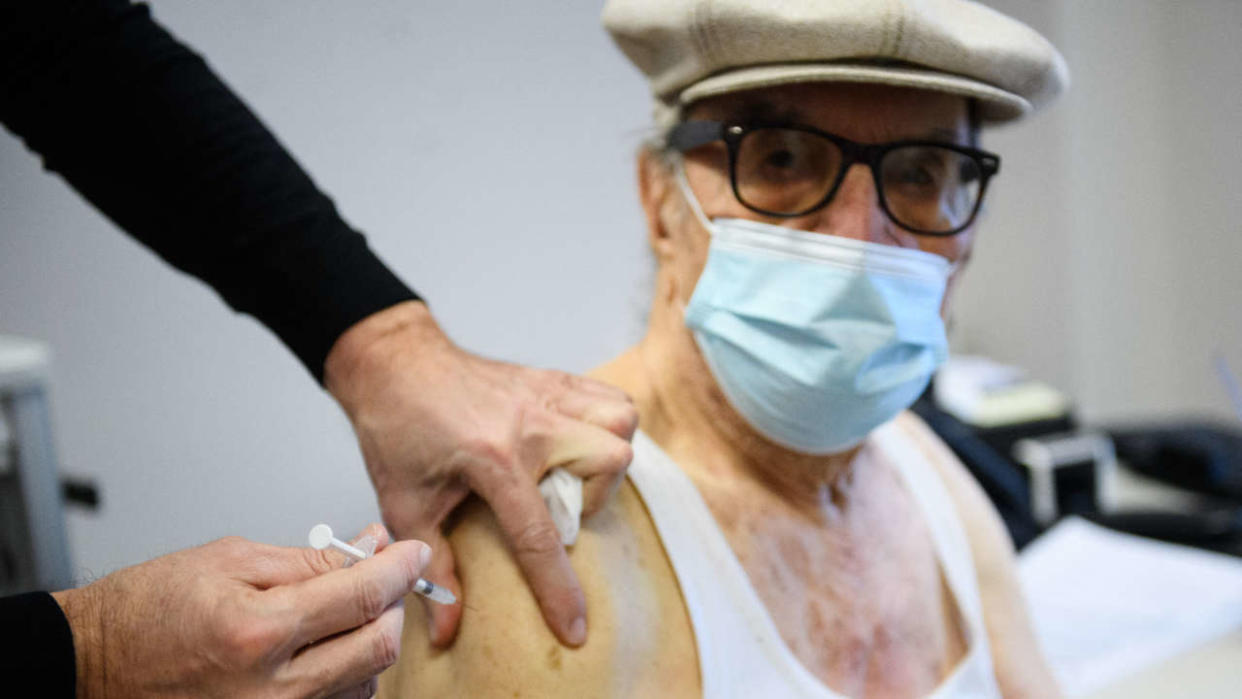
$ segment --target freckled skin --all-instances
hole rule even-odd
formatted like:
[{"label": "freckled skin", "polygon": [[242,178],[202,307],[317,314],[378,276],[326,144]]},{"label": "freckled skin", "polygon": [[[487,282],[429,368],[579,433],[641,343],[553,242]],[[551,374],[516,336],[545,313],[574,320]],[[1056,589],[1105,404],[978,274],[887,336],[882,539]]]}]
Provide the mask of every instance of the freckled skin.
[{"label": "freckled skin", "polygon": [[965,640],[957,621],[957,611],[943,585],[931,540],[915,504],[892,469],[865,450],[852,461],[856,480],[847,506],[831,527],[791,511],[769,494],[747,493],[758,486],[742,478],[728,490],[717,483],[711,490],[699,487],[713,512],[729,509],[732,526],[722,527],[785,640],[804,665],[837,691],[852,696],[916,696],[931,691],[966,653]]},{"label": "freckled skin", "polygon": [[[926,695],[952,670],[967,652],[958,611],[947,589],[926,526],[899,476],[880,454],[865,448],[823,457],[794,454],[765,440],[728,406],[685,327],[682,313],[705,262],[709,235],[693,217],[664,164],[646,152],[639,159],[640,199],[658,269],[647,334],[639,344],[592,374],[629,392],[639,410],[641,428],[679,464],[698,488],[791,650],[808,669],[833,689],[848,696],[905,697]],[[694,637],[676,580],[640,498],[628,483],[601,513],[584,522],[583,537],[570,553],[588,601],[589,640],[580,650],[558,649],[490,516],[481,506],[466,509],[451,537],[470,608],[465,611],[457,644],[444,652],[429,648],[420,604],[408,604],[402,658],[381,680],[381,697],[524,695],[546,697],[615,696],[700,697]],[[1057,696],[1030,631],[1013,572],[1013,554],[998,518],[964,468],[932,437],[925,447],[951,494],[972,546],[998,682],[1007,696]],[[920,137],[929,129],[947,130],[966,141],[966,104],[958,97],[882,86],[810,84],[766,89],[704,102],[694,108],[691,118],[726,118],[751,96],[800,112],[800,122],[865,143]],[[918,237],[891,224],[880,210],[869,171],[855,166],[828,207],[798,219],[767,220],[736,203],[729,187],[721,148],[708,146],[686,155],[685,172],[707,215],[748,218],[831,235],[928,250],[962,263],[969,257],[974,231],[947,238]]]}]

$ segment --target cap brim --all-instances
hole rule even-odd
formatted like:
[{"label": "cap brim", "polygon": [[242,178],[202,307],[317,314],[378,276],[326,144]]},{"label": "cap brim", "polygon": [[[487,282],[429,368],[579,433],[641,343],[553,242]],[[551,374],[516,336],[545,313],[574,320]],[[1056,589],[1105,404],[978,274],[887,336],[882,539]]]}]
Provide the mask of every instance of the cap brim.
[{"label": "cap brim", "polygon": [[870,83],[922,89],[973,98],[979,101],[981,119],[990,122],[1004,122],[1020,117],[1032,111],[1032,103],[1015,94],[969,78],[912,67],[834,63],[830,64],[784,64],[755,66],[716,74],[691,85],[680,93],[677,100],[682,107],[705,98],[751,89],[806,82],[837,82]]}]

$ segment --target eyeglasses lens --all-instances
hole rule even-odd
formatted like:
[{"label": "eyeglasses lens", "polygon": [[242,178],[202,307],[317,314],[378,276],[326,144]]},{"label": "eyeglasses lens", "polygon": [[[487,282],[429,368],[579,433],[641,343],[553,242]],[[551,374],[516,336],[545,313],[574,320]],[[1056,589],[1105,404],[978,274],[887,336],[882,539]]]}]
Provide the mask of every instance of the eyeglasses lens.
[{"label": "eyeglasses lens", "polygon": [[886,152],[880,164],[880,179],[885,203],[891,215],[898,223],[911,228],[934,232],[945,232],[957,229],[966,224],[974,212],[980,195],[982,176],[979,165],[974,158],[950,149],[932,146],[905,146]]},{"label": "eyeglasses lens", "polygon": [[[840,172],[845,155],[836,144],[814,133],[782,128],[759,128],[746,133],[737,147],[734,175],[739,197],[746,206],[774,214],[797,215],[811,210],[827,196]],[[912,229],[931,232],[952,232],[967,223],[976,208],[983,178],[978,162],[971,157],[948,148],[933,146],[904,146],[885,152],[880,164],[881,195],[890,215],[898,223]]]},{"label": "eyeglasses lens", "polygon": [[747,132],[738,145],[735,166],[735,175],[739,198],[747,205],[768,212],[782,214],[800,213],[816,205],[828,194],[843,159],[843,154],[836,144],[811,133],[781,128],[761,128]]}]

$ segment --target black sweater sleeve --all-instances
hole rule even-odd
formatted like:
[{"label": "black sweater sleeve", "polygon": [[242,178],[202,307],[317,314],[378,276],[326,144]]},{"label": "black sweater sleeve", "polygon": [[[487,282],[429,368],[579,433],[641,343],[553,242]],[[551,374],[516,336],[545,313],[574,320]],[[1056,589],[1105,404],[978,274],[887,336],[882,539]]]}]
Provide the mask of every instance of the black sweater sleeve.
[{"label": "black sweater sleeve", "polygon": [[0,0],[0,121],[105,215],[172,265],[210,284],[235,310],[251,314],[276,333],[318,379],[322,380],[323,362],[333,343],[347,328],[372,313],[417,296],[374,256],[363,237],[342,220],[331,202],[253,114],[208,67],[203,59],[157,24],[146,7],[127,0]]},{"label": "black sweater sleeve", "polygon": [[73,699],[76,691],[76,671],[73,641],[70,627],[62,611],[51,595],[45,592],[35,592],[0,599],[0,670],[4,679],[5,696],[24,697],[47,697],[51,699]]}]

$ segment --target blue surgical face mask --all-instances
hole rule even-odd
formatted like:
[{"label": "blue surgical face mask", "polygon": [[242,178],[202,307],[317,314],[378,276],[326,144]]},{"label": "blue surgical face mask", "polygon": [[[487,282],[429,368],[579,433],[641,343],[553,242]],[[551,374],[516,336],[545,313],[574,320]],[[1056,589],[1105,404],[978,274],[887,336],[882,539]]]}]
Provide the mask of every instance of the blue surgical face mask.
[{"label": "blue surgical face mask", "polygon": [[947,339],[939,311],[952,265],[943,257],[928,252],[791,229],[748,220],[723,218],[707,221],[679,166],[675,175],[693,211],[712,236],[707,262],[685,311],[685,321],[720,388],[733,408],[759,433],[790,450],[812,454],[836,453],[860,443],[868,433],[911,405],[924,390],[933,372],[947,358]]}]

